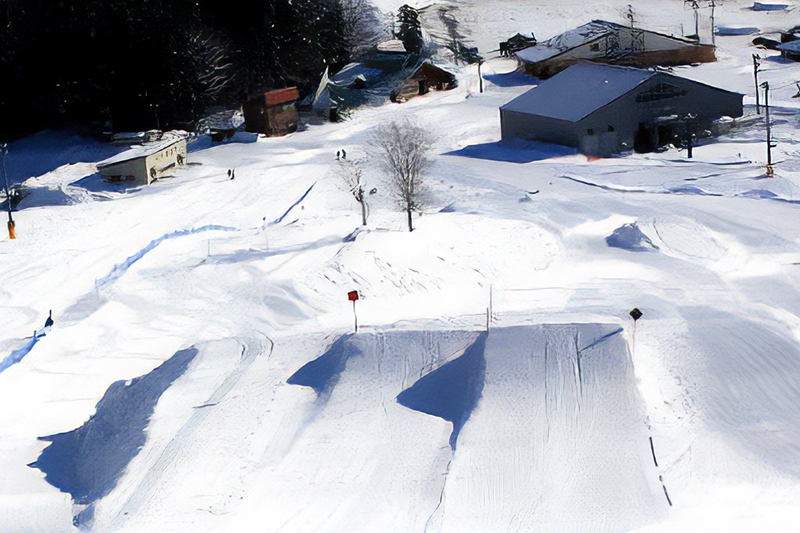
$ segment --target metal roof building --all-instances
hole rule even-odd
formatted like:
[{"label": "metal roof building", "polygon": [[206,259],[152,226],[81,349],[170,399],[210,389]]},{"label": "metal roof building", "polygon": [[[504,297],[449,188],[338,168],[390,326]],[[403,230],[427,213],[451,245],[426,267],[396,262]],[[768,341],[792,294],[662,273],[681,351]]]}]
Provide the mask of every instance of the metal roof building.
[{"label": "metal roof building", "polygon": [[151,144],[134,147],[115,156],[98,163],[96,166],[100,174],[113,181],[130,181],[142,185],[148,185],[179,167],[185,164],[187,151],[186,146],[186,139],[182,137],[175,137],[170,139]]},{"label": "metal roof building", "polygon": [[517,138],[553,143],[577,148],[583,153],[595,155],[607,155],[634,148],[645,151],[670,142],[677,136],[686,135],[686,117],[692,113],[694,126],[699,129],[724,116],[739,117],[743,114],[742,95],[660,71],[611,66],[592,63],[578,63],[500,107],[502,138],[506,140]]}]

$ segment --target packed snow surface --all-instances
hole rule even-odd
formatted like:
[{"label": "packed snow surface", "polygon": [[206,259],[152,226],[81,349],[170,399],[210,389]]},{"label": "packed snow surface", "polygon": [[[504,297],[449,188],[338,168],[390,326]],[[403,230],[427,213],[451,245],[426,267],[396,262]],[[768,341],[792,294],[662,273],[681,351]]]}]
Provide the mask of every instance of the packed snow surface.
[{"label": "packed snow surface", "polygon": [[[519,31],[543,40],[596,19],[624,23],[628,0],[588,4],[582,1],[465,0],[458,2],[420,2],[427,36],[443,35],[441,9],[455,17],[466,44],[482,51],[485,92],[480,93],[476,66],[448,65],[460,77],[458,89],[359,110],[343,123],[312,126],[284,138],[258,139],[243,134],[216,146],[206,139],[191,140],[187,167],[148,187],[128,188],[102,182],[95,165],[120,150],[61,132],[44,132],[11,144],[7,161],[13,181],[24,181],[30,192],[15,214],[18,239],[0,243],[0,532],[364,531],[473,532],[502,531],[796,531],[800,516],[800,193],[800,156],[796,142],[800,65],[750,46],[751,35],[717,36],[719,62],[673,69],[675,74],[745,94],[746,113],[730,133],[695,147],[693,160],[677,149],[591,161],[569,149],[538,143],[500,143],[498,109],[537,84],[490,51]],[[366,159],[371,128],[399,117],[413,117],[437,136],[428,182],[431,200],[410,234],[375,164]],[[800,10],[753,11],[751,2],[727,1],[717,6],[717,22],[727,27],[757,27],[764,35],[800,24]],[[694,29],[693,12],[680,2],[636,2],[637,24],[668,34]],[[775,176],[767,179],[764,121],[754,110],[752,53],[763,54],[760,79],[771,84]],[[335,177],[337,150],[364,164],[370,224],[361,229],[361,209]],[[700,10],[700,40],[711,42],[709,11]],[[402,2],[380,0],[381,9],[396,10]],[[51,308],[55,322],[48,332],[41,328]],[[635,306],[644,314],[635,324],[628,314]],[[355,310],[346,293],[359,292]],[[658,253],[630,253],[641,246]]]}]

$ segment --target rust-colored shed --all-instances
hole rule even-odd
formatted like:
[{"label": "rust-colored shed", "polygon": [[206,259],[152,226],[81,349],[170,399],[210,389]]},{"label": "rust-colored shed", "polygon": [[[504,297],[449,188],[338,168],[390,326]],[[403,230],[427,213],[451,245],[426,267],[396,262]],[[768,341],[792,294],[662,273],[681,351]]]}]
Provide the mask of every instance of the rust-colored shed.
[{"label": "rust-colored shed", "polygon": [[260,133],[271,136],[284,135],[296,131],[299,119],[297,109],[295,104],[299,97],[299,90],[295,87],[267,91],[243,104],[243,111],[247,132]]}]

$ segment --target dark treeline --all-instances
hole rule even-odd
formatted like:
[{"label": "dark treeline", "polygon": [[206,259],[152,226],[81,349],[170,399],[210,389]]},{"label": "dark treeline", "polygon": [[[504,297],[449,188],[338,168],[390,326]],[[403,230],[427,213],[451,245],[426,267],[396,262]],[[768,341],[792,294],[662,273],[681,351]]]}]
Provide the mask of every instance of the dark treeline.
[{"label": "dark treeline", "polygon": [[72,123],[105,127],[111,122],[115,131],[161,128],[190,128],[211,106],[236,106],[259,91],[293,85],[308,86],[317,80],[326,66],[339,66],[357,54],[379,31],[378,15],[366,0],[0,0],[0,137],[9,138],[46,128]]}]

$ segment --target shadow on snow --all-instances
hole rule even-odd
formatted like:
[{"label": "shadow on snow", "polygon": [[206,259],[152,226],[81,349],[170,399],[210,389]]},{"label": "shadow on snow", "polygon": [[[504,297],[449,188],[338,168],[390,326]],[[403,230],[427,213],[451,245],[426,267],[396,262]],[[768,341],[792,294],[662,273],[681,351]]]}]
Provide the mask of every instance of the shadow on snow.
[{"label": "shadow on snow", "polygon": [[467,146],[459,150],[449,152],[444,155],[465,157],[493,161],[515,163],[522,164],[576,154],[576,149],[552,144],[518,140],[508,142],[501,141]]},{"label": "shadow on snow", "polygon": [[467,348],[462,356],[445,364],[420,379],[397,396],[398,403],[410,409],[438,417],[453,423],[453,429],[450,439],[450,446],[455,449],[458,435],[480,399],[483,389],[486,366],[485,349],[488,332],[482,332],[471,346]]},{"label": "shadow on snow", "polygon": [[37,461],[27,465],[45,472],[47,482],[64,492],[69,492],[76,504],[90,504],[110,493],[132,459],[139,453],[146,440],[146,429],[158,400],[176,379],[182,376],[199,351],[193,347],[178,352],[158,367],[146,375],[127,381],[118,381],[112,384],[97,405],[95,414],[82,426],[72,431],[39,438],[52,443],[42,451]]}]

